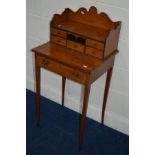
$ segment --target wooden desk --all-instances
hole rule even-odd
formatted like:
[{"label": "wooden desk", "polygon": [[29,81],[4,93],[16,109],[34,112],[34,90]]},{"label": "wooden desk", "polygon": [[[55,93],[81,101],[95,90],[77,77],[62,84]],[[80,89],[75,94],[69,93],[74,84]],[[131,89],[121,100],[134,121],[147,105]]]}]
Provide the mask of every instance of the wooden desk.
[{"label": "wooden desk", "polygon": [[[112,22],[106,14],[102,13],[98,15],[95,7],[91,7],[88,12],[85,8],[81,8],[75,13],[69,9],[65,10],[62,15],[55,15],[51,23],[51,37],[50,41],[40,46],[33,49],[35,53],[35,60],[36,82],[36,94],[37,126],[41,125],[40,124],[40,81],[41,67],[56,73],[62,76],[62,106],[64,106],[64,99],[66,78],[70,79],[84,85],[84,96],[81,121],[79,146],[82,147],[83,143],[84,130],[87,111],[88,105],[89,96],[91,84],[103,74],[107,72],[106,84],[105,89],[103,102],[101,122],[103,123],[106,105],[110,84],[115,57],[118,52],[117,47],[119,35],[120,27],[121,22]],[[100,20],[103,19],[105,27],[100,26]],[[96,27],[91,25],[93,20],[95,20]],[[75,20],[67,20],[70,18]],[[95,18],[99,18],[97,22]],[[84,19],[82,22],[80,18]],[[66,18],[66,14],[68,18]],[[85,19],[83,18],[88,17]]]}]

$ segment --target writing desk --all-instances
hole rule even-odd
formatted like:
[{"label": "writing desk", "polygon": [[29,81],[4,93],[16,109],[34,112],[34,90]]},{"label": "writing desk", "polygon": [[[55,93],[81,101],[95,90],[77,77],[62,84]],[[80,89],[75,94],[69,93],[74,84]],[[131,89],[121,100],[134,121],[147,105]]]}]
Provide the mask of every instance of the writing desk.
[{"label": "writing desk", "polygon": [[107,75],[105,89],[103,102],[101,122],[103,123],[106,105],[110,84],[115,57],[118,52],[117,47],[121,22],[112,22],[108,16],[105,13],[97,14],[97,11],[95,7],[91,7],[88,12],[85,8],[80,8],[77,12],[67,9],[60,15],[56,14],[53,18],[51,22],[51,36],[50,41],[40,46],[33,49],[35,53],[35,60],[36,82],[36,100],[37,122],[37,126],[41,125],[40,124],[40,84],[41,68],[45,68],[62,76],[62,106],[64,106],[64,99],[66,78],[67,78],[84,85],[84,96],[81,121],[79,146],[82,147],[83,143],[84,130],[90,92],[91,84],[99,78],[103,74],[107,71]]}]

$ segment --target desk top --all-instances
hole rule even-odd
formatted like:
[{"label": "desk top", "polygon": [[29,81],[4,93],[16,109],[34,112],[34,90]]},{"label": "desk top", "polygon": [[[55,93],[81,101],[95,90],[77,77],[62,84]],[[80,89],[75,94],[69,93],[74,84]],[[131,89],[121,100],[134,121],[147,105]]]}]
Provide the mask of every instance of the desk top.
[{"label": "desk top", "polygon": [[84,54],[79,52],[75,52],[74,50],[67,48],[63,47],[65,46],[58,45],[54,43],[50,42],[48,42],[40,46],[33,49],[31,50],[35,52],[37,52],[36,53],[51,59],[66,65],[77,68],[78,69],[83,70],[85,72],[91,72],[93,71],[103,64],[104,64],[105,61],[116,54],[117,52],[118,51],[114,51],[107,59],[102,60],[95,58],[91,56],[85,55]]}]

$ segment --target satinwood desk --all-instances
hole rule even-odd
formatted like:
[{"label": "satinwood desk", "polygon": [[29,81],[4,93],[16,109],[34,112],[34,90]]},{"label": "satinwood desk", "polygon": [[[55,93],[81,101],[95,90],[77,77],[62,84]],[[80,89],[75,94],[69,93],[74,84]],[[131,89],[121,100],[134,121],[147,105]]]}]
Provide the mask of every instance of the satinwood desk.
[{"label": "satinwood desk", "polygon": [[35,61],[36,83],[36,100],[37,122],[37,126],[41,125],[40,124],[40,85],[41,67],[56,73],[62,76],[62,106],[64,106],[64,99],[66,78],[70,79],[84,85],[84,96],[81,121],[79,146],[81,148],[83,144],[83,140],[85,124],[86,117],[91,84],[96,80],[103,74],[107,71],[107,75],[105,89],[103,102],[101,122],[103,123],[106,105],[112,74],[114,64],[115,56],[118,52],[117,48],[119,37],[121,22],[114,22],[109,18],[107,14],[103,13],[98,14],[96,7],[91,7],[88,12],[85,8],[80,8],[76,13],[69,9],[66,9],[61,15],[55,14],[51,22],[50,27],[50,41],[40,46],[33,49],[35,53]]}]

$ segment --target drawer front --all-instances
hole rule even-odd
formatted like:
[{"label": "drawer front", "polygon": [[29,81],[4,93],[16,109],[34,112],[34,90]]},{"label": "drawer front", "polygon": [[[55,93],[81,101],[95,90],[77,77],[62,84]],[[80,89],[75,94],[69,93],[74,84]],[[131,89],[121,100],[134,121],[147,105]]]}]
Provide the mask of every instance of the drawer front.
[{"label": "drawer front", "polygon": [[52,34],[65,38],[67,37],[67,32],[64,31],[59,29],[53,28],[52,29]]},{"label": "drawer front", "polygon": [[85,46],[75,42],[71,41],[67,41],[67,47],[75,50],[80,52],[84,52]]},{"label": "drawer front", "polygon": [[86,45],[96,48],[102,50],[104,49],[104,43],[99,42],[94,40],[88,39],[86,41]]},{"label": "drawer front", "polygon": [[82,72],[73,68],[67,66],[60,63],[58,63],[52,60],[45,58],[41,56],[39,56],[38,55],[37,60],[38,65],[42,67],[52,71],[56,73],[64,76],[72,80],[74,80],[81,83],[85,83],[86,79],[86,75]]},{"label": "drawer front", "polygon": [[66,46],[66,39],[59,37],[53,35],[52,38],[52,42],[65,46]]},{"label": "drawer front", "polygon": [[86,54],[93,56],[94,56],[101,59],[102,57],[103,59],[103,51],[94,49],[95,48],[87,47],[86,48]]}]

